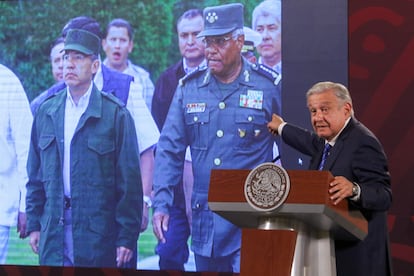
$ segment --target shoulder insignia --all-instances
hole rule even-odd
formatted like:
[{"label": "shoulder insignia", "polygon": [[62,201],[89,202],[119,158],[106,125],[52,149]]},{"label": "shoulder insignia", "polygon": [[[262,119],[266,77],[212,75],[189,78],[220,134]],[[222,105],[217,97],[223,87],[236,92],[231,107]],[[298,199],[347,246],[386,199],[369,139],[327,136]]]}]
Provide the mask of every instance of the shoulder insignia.
[{"label": "shoulder insignia", "polygon": [[278,85],[281,79],[281,75],[279,74],[271,68],[265,65],[254,63],[256,64],[251,64],[251,68],[259,74],[267,78],[273,82],[275,84],[273,85]]},{"label": "shoulder insignia", "polygon": [[203,67],[198,67],[194,70],[191,72],[187,74],[179,80],[179,86],[183,86],[185,82],[189,80],[194,78],[194,77],[198,76],[203,72],[207,70],[207,66],[201,66]]}]

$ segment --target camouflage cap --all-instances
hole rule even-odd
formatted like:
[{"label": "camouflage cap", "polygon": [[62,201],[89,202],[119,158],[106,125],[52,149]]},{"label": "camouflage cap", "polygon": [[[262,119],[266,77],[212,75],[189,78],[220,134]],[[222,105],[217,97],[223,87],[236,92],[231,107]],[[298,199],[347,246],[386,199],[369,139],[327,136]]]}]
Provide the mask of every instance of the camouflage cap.
[{"label": "camouflage cap", "polygon": [[100,41],[99,37],[92,33],[84,30],[76,29],[69,30],[65,39],[64,46],[63,50],[67,51],[68,50],[72,50],[80,52],[87,55],[95,54],[98,55],[100,50],[101,41]]},{"label": "camouflage cap", "polygon": [[241,3],[232,3],[234,4],[219,5],[221,6],[206,7],[203,12],[204,22],[204,30],[197,35],[197,37],[214,36],[218,36],[226,34],[231,32],[237,29],[242,29],[244,25],[244,21],[243,6]]}]

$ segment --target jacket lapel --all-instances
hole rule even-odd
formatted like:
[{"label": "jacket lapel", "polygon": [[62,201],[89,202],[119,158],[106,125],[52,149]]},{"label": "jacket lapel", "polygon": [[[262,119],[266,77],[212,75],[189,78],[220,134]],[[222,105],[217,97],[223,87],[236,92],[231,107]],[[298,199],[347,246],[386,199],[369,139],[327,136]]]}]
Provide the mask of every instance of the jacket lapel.
[{"label": "jacket lapel", "polygon": [[328,157],[325,164],[324,168],[328,170],[332,170],[331,169],[335,163],[335,162],[339,157],[344,147],[345,143],[345,142],[351,131],[354,128],[355,124],[355,119],[351,118],[351,119],[340,135],[339,135],[334,147],[332,148]]},{"label": "jacket lapel", "polygon": [[[318,170],[319,165],[322,158],[323,151],[324,147],[324,144],[325,140],[320,138],[318,144],[319,142],[318,148],[316,152],[317,152],[315,156],[313,156],[310,162],[309,167],[310,170]],[[325,162],[325,166],[326,168],[326,164]]]}]

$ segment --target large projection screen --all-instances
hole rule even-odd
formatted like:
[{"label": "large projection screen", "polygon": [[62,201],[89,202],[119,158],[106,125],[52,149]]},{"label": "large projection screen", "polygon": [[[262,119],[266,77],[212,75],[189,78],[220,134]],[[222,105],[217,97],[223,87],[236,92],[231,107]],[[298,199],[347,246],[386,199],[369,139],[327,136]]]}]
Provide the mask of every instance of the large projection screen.
[{"label": "large projection screen", "polygon": [[[348,85],[348,56],[347,13],[348,9],[346,0],[282,0],[282,58],[283,62],[282,95],[282,115],[286,121],[305,127],[310,128],[308,111],[306,107],[305,94],[308,88],[318,81],[330,80]],[[116,10],[117,6],[124,5],[122,1],[111,1],[94,1],[96,8],[93,12],[88,10],[83,14],[74,15],[71,11],[65,10],[65,1],[55,1],[61,3],[60,22],[56,22],[56,16],[47,21],[44,14],[40,15],[32,14],[31,18],[19,18],[26,26],[30,20],[44,20],[44,26],[48,26],[57,32],[69,18],[81,15],[87,15],[98,19],[100,14],[96,10],[109,8]],[[9,254],[6,264],[29,265],[38,265],[37,256],[32,253],[28,244],[28,240],[19,240],[14,232],[16,228],[12,228],[9,250]],[[138,269],[157,269],[157,263],[154,251],[155,239],[150,225],[147,230],[141,234],[138,243],[139,248]],[[308,165],[308,158],[283,144],[280,151],[282,165],[288,169],[306,169]],[[15,57],[5,56],[0,56],[0,62],[11,67],[16,66],[21,58],[21,45],[16,45],[16,40],[8,39],[0,35],[1,46],[15,49]],[[199,8],[209,5],[216,5],[237,1],[209,1],[165,1],[165,5],[171,5],[176,8],[182,6],[188,7],[192,2]],[[156,76],[167,67],[158,69],[152,73],[154,61],[144,59],[149,55],[142,50],[142,54],[136,53],[132,58],[143,58],[135,62],[142,65],[148,64],[147,68],[152,76]],[[24,7],[27,14],[31,13],[31,6],[23,1],[10,1],[14,7]],[[34,31],[24,35],[32,39],[32,43],[39,43],[35,35],[40,32],[48,32],[48,29]],[[20,67],[13,71],[22,79],[31,69]],[[49,1],[42,1],[36,0],[32,5],[43,6],[50,5]],[[15,16],[8,11],[0,10],[0,15],[5,17],[7,22],[9,16]],[[141,7],[148,1],[135,1],[138,3],[132,8]],[[239,1],[249,7],[254,6],[251,1]],[[29,99],[33,98],[38,91],[25,91],[30,94]],[[144,37],[140,37],[138,43],[150,43]],[[250,16],[246,21],[245,25],[251,27],[251,9]],[[163,51],[166,60],[173,50]],[[186,269],[195,270],[194,263],[189,263]],[[0,34],[4,32],[1,28],[7,28],[4,23],[0,27]],[[102,30],[108,22],[100,22]],[[171,32],[171,41],[176,41],[173,37],[175,33]],[[173,44],[172,48],[177,52],[177,48]],[[22,83],[27,89],[27,81]],[[122,14],[113,13],[122,18]],[[48,49],[44,49],[44,53],[48,53]],[[154,83],[157,79],[151,78]],[[257,0],[255,4],[261,2]],[[16,17],[12,20],[16,22]]]}]

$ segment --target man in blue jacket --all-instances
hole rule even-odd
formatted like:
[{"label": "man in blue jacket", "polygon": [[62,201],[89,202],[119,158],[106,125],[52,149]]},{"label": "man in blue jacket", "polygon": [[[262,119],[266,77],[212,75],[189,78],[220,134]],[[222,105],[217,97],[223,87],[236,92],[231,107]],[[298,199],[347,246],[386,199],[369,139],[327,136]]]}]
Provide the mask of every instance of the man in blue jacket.
[{"label": "man in blue jacket", "polygon": [[276,74],[270,69],[251,64],[241,56],[241,50],[244,44],[243,23],[243,5],[237,3],[206,8],[203,12],[204,29],[197,37],[202,38],[205,46],[205,52],[208,68],[200,68],[181,79],[174,96],[157,146],[154,179],[154,204],[153,225],[154,233],[161,242],[165,239],[164,233],[168,231],[171,207],[173,206],[173,189],[181,183],[186,148],[190,145],[194,177],[194,183],[191,201],[192,213],[192,227],[191,237],[197,271],[239,272],[241,233],[239,228],[210,210],[208,206],[208,194],[211,169],[251,169],[260,164],[272,160],[272,149],[275,139],[268,133],[266,125],[271,119],[272,113],[280,112],[281,96]]},{"label": "man in blue jacket", "polygon": [[98,90],[91,79],[99,67],[98,55],[100,47],[100,39],[92,33],[82,30],[73,29],[69,31],[65,40],[63,70],[66,87],[40,106],[33,123],[28,163],[27,206],[27,231],[30,236],[30,244],[34,252],[39,254],[40,265],[65,266],[122,267],[132,259],[140,229],[143,203],[138,148],[133,119],[123,103],[112,95]]}]

